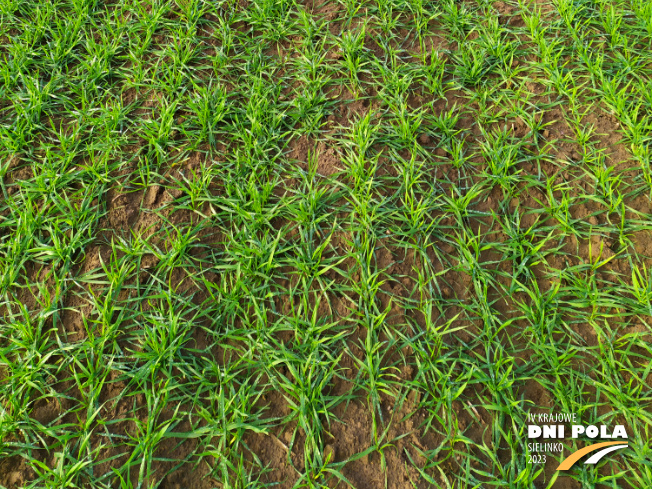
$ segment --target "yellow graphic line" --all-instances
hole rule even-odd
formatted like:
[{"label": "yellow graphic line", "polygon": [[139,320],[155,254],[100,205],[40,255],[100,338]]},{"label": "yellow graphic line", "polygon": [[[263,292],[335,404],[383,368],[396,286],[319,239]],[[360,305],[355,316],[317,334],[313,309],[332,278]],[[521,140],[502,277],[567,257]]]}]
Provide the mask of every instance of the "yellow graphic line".
[{"label": "yellow graphic line", "polygon": [[601,448],[619,444],[621,445],[624,443],[621,441],[619,442],[607,442],[599,443],[588,446],[573,453],[566,458],[559,466],[556,470],[567,470],[571,468],[580,458],[589,453]]}]

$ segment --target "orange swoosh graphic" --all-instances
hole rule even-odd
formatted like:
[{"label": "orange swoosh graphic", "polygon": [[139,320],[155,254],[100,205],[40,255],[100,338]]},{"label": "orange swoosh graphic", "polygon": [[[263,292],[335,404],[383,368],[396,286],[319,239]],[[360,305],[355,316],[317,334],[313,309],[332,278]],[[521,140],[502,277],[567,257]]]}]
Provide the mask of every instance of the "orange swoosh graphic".
[{"label": "orange swoosh graphic", "polygon": [[571,468],[580,458],[589,453],[604,447],[620,444],[623,444],[623,440],[619,442],[606,442],[594,444],[583,448],[573,453],[566,458],[559,466],[556,470],[567,470]]}]

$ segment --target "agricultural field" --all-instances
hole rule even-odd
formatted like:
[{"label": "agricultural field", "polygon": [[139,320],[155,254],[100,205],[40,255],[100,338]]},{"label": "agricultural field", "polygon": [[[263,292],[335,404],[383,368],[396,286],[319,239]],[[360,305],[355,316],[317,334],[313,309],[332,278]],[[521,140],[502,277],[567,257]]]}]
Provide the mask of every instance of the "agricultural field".
[{"label": "agricultural field", "polygon": [[[652,3],[647,0],[112,0],[0,0],[0,488],[120,488],[124,489],[375,488],[652,488],[649,434],[652,423]],[[555,470],[568,455],[596,439],[533,440],[527,437],[531,413],[573,413],[581,425],[624,426],[628,446],[595,464],[578,463],[567,471]],[[563,451],[536,452],[531,442],[564,442]]]}]

